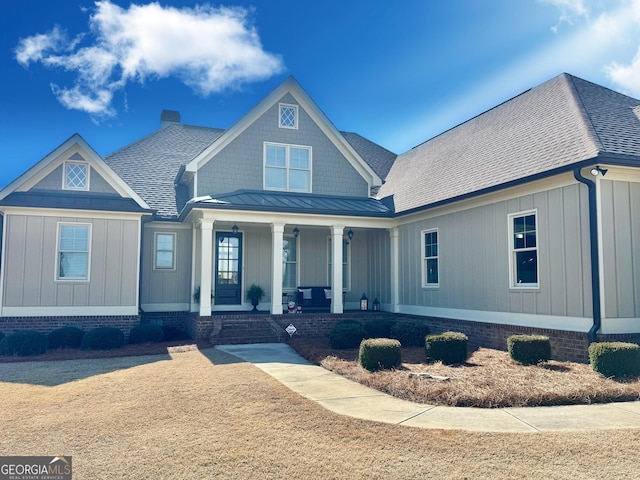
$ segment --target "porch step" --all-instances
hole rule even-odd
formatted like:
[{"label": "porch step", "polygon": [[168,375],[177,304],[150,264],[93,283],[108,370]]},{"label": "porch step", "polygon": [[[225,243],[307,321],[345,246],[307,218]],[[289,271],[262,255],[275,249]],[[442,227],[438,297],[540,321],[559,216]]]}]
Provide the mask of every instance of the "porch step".
[{"label": "porch step", "polygon": [[268,343],[276,343],[284,341],[284,332],[280,332],[281,329],[270,319],[255,319],[250,318],[246,319],[224,319],[219,334],[211,339],[213,343],[218,344]]}]

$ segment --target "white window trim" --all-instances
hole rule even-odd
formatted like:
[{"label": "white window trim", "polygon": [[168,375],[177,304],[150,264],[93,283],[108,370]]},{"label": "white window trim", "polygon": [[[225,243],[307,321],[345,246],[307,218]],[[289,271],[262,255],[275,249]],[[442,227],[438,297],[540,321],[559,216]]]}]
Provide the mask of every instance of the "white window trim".
[{"label": "white window trim", "polygon": [[[343,236],[343,246],[345,241],[347,242],[347,254],[345,259],[343,256],[343,266],[346,260],[347,267],[346,272],[346,282],[343,281],[343,292],[351,292],[351,264],[352,266],[351,257],[351,249],[352,241],[346,240]],[[328,255],[327,271],[328,275],[327,281],[327,285],[331,285],[331,281],[332,269],[328,267],[332,265],[332,253],[331,242],[332,237],[328,235],[327,239]]]},{"label": "white window trim", "polygon": [[[154,271],[176,271],[176,246],[177,236],[175,232],[170,232],[158,231],[154,233],[154,245],[153,268]],[[157,242],[158,235],[167,235],[173,237],[172,250],[172,267],[158,267],[157,262],[158,245]],[[164,251],[169,251],[167,250],[161,250]]]},{"label": "white window trim", "polygon": [[[430,229],[422,230],[420,234],[421,234],[421,261],[422,283],[422,288],[439,288],[440,284],[440,262],[439,258],[440,250],[440,237],[438,228],[432,228]],[[435,232],[437,235],[437,247],[438,255],[430,257],[426,257],[425,253],[426,247],[426,243],[425,238],[426,234]],[[434,259],[434,257],[437,261],[438,267],[438,283],[428,283],[427,276],[427,266],[426,268],[427,259]]]},{"label": "white window trim", "polygon": [[[56,282],[65,282],[86,283],[90,282],[91,264],[92,227],[92,223],[80,222],[57,222],[56,247],[55,255],[54,280]],[[60,269],[60,247],[61,227],[66,225],[79,226],[87,226],[88,230],[87,273],[86,278],[74,277],[60,277],[59,267]]]},{"label": "white window trim", "polygon": [[[298,130],[298,105],[280,103],[278,109],[278,124],[279,128]],[[292,126],[282,125],[282,108],[292,108],[294,111],[294,125]]]},{"label": "white window trim", "polygon": [[[65,161],[63,165],[62,180],[62,190],[83,191],[90,191],[90,167],[87,162],[75,161]],[[86,183],[85,187],[72,187],[67,184],[67,165],[83,165],[86,169]]]},{"label": "white window trim", "polygon": [[[284,234],[282,239],[293,239],[296,249],[296,257],[295,261],[296,271],[296,276],[295,281],[296,285],[293,287],[285,287],[283,284],[283,291],[295,291],[299,283],[299,275],[300,271],[299,266],[299,260],[300,256],[298,251],[299,247],[298,237],[292,234]],[[289,263],[295,263],[293,262],[286,262]],[[283,277],[283,283],[284,281],[284,275]]]},{"label": "white window trim", "polygon": [[[510,289],[517,290],[536,290],[540,288],[540,255],[538,209],[532,209],[514,213],[508,214],[508,244],[509,266],[509,281]],[[514,231],[513,224],[515,218],[527,216],[534,215],[536,223],[536,248],[515,249],[513,244],[514,236]],[[515,253],[518,251],[533,251],[534,249],[537,253],[536,270],[537,283],[519,284],[516,281],[516,276]]]},{"label": "white window trim", "polygon": [[[264,142],[263,147],[263,190],[274,191],[299,192],[300,193],[312,193],[312,188],[313,182],[312,175],[313,167],[312,169],[313,161],[313,150],[311,146],[278,143],[274,142]],[[290,167],[290,148],[306,149],[309,153],[309,190],[293,190],[289,188],[289,180],[291,168]],[[267,148],[269,146],[284,147],[286,150],[285,158],[286,180],[286,186],[282,190],[281,188],[267,187],[266,182],[266,170],[268,167],[266,162]]]}]

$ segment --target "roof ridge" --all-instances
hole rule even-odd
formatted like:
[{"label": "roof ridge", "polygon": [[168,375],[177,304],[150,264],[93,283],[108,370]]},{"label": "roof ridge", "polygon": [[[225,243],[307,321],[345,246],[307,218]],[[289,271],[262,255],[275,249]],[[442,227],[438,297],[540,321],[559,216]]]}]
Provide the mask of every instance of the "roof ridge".
[{"label": "roof ridge", "polygon": [[580,119],[583,121],[588,132],[590,140],[594,142],[598,154],[602,153],[604,149],[604,144],[594,125],[592,117],[586,107],[582,96],[579,91],[575,81],[578,78],[568,73],[564,73],[560,75],[568,83],[569,91],[573,100],[574,101],[580,115]]}]

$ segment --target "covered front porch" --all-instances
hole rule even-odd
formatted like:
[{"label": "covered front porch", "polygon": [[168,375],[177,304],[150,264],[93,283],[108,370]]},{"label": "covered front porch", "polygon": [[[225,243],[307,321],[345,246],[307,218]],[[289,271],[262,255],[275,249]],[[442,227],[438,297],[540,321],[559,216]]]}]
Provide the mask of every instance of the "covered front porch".
[{"label": "covered front porch", "polygon": [[[253,309],[250,299],[246,298],[247,289],[253,284],[261,286],[265,294],[257,309],[267,311],[272,315],[281,315],[286,312],[288,301],[298,301],[298,288],[302,286],[324,287],[330,297],[327,313],[339,315],[349,310],[359,310],[363,292],[369,299],[370,306],[377,297],[381,310],[397,311],[398,294],[397,267],[398,237],[397,229],[388,215],[376,215],[375,211],[365,215],[356,209],[348,215],[342,210],[337,214],[245,210],[221,208],[219,203],[205,204],[192,208],[188,219],[192,225],[192,266],[191,291],[200,294],[191,300],[191,312],[203,318],[216,313],[246,311]],[[362,204],[372,199],[355,199],[362,210]]]}]

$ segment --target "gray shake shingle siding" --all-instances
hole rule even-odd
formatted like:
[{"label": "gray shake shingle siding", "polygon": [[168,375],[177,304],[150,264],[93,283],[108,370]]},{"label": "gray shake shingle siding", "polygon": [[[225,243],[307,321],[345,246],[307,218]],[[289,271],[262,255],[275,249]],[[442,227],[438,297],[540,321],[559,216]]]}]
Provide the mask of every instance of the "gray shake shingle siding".
[{"label": "gray shake shingle siding", "polygon": [[380,197],[393,195],[397,213],[434,204],[549,172],[606,154],[640,155],[640,122],[633,110],[640,101],[567,74],[562,74],[398,156],[379,192]]}]

